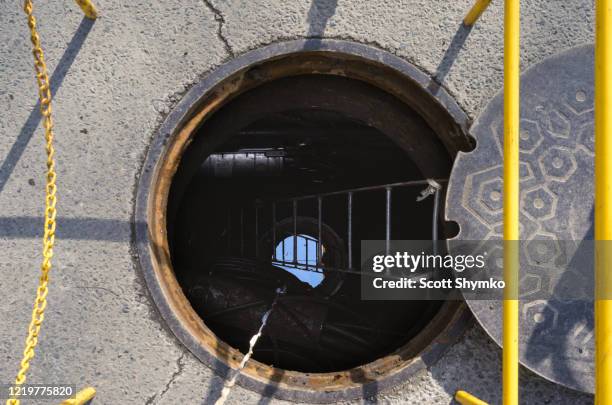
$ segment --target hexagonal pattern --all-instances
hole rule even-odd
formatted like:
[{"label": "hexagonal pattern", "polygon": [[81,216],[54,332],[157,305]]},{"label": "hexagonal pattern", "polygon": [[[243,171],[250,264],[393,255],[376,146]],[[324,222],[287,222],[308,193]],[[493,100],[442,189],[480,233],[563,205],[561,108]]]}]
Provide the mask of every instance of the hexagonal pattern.
[{"label": "hexagonal pattern", "polygon": [[574,86],[573,90],[569,91],[565,94],[565,100],[569,106],[570,105],[572,109],[578,113],[581,113],[589,110],[593,108],[594,101],[593,96],[593,88],[592,84],[585,83]]},{"label": "hexagonal pattern", "polygon": [[483,208],[487,209],[493,213],[497,212],[503,209],[503,202],[502,198],[503,188],[503,182],[501,178],[498,177],[493,179],[483,182],[480,186],[478,190],[478,201],[482,204]]},{"label": "hexagonal pattern", "polygon": [[520,283],[520,298],[527,298],[530,296],[541,292],[542,286],[542,281],[540,275],[528,273],[521,278]]},{"label": "hexagonal pattern", "polygon": [[520,162],[519,169],[519,174],[521,183],[522,182],[530,180],[534,178],[534,174],[532,169],[529,163],[527,162]]},{"label": "hexagonal pattern", "polygon": [[577,165],[576,160],[572,152],[562,147],[552,147],[545,152],[539,159],[539,164],[544,175],[550,179],[562,181],[566,180],[576,171]]},{"label": "hexagonal pattern", "polygon": [[559,138],[569,138],[571,134],[571,124],[568,118],[562,113],[558,109],[554,109],[548,112],[548,129],[551,134],[552,135]]},{"label": "hexagonal pattern", "polygon": [[541,143],[543,139],[542,133],[538,123],[527,119],[521,119],[520,124],[520,144],[519,144],[521,152],[532,153]]},{"label": "hexagonal pattern", "polygon": [[560,256],[561,252],[558,240],[557,240],[551,235],[536,235],[536,238],[527,242],[526,247],[526,254],[528,262],[533,265],[551,267],[549,266],[554,266],[556,259]]},{"label": "hexagonal pattern", "polygon": [[503,273],[503,250],[501,246],[496,244],[492,248],[487,251],[486,265],[486,269],[488,269],[490,275],[498,274],[499,275]]},{"label": "hexagonal pattern", "polygon": [[548,302],[544,300],[534,300],[536,301],[529,302],[524,305],[522,311],[524,317],[526,318],[527,322],[538,324],[547,324],[547,330],[553,329],[557,325],[559,313],[557,309]]},{"label": "hexagonal pattern", "polygon": [[[490,184],[501,180],[502,165],[497,165],[469,175],[465,179],[462,192],[462,204],[470,213],[473,217],[477,218],[480,223],[490,228],[502,222],[502,210],[495,208],[499,206],[495,200],[497,196],[495,193],[487,196],[483,188]],[[495,191],[496,187],[492,187],[491,191]],[[482,199],[488,200],[486,204]]]},{"label": "hexagonal pattern", "polygon": [[545,188],[540,186],[535,189],[525,192],[522,201],[522,211],[533,220],[539,219],[539,220],[552,218],[555,214],[557,203],[557,197]]}]

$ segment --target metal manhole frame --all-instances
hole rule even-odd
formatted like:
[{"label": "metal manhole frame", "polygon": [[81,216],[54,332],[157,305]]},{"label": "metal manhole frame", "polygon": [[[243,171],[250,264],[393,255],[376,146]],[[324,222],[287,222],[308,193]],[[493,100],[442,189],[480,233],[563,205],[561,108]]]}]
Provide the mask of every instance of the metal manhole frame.
[{"label": "metal manhole frame", "polygon": [[[154,134],[138,179],[134,212],[134,242],[144,279],[154,304],[167,326],[183,345],[218,374],[224,376],[237,367],[243,355],[239,351],[220,341],[191,307],[173,273],[166,234],[166,208],[170,186],[182,155],[200,124],[228,101],[252,87],[262,83],[260,67],[271,62],[273,76],[266,76],[267,81],[298,74],[324,73],[349,77],[370,83],[397,97],[415,109],[440,137],[450,154],[454,156],[463,144],[469,143],[468,133],[469,119],[452,97],[429,76],[408,62],[382,50],[365,45],[341,40],[295,40],[265,46],[240,56],[217,68],[190,89]],[[419,335],[390,355],[351,370],[328,373],[304,373],[277,369],[252,359],[237,380],[241,386],[265,395],[287,400],[325,403],[371,396],[407,380],[414,373],[433,364],[467,328],[471,315],[463,302],[446,302],[438,313]],[[290,59],[297,57],[313,57],[315,61],[297,66]],[[449,121],[435,119],[430,108],[448,116]],[[327,58],[337,62],[325,65],[320,62]],[[440,332],[432,339],[432,329]],[[338,64],[339,59],[348,63]],[[419,344],[425,347],[415,350]]]}]

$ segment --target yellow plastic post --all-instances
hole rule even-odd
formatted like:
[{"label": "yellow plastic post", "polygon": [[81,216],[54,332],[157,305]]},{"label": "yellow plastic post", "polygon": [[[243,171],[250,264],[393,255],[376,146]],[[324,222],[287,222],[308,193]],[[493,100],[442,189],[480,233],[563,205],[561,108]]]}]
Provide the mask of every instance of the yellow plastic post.
[{"label": "yellow plastic post", "polygon": [[464,391],[460,391],[462,390],[456,392],[455,396],[455,400],[462,405],[487,405],[489,404],[485,402]]},{"label": "yellow plastic post", "polygon": [[610,247],[612,236],[612,45],[612,0],[596,0],[595,61],[595,220],[595,289],[596,293],[595,300],[595,404],[600,405],[608,405],[612,404],[612,339],[612,253]]},{"label": "yellow plastic post", "polygon": [[97,10],[93,3],[89,0],[75,0],[76,2],[82,10],[87,18],[94,20],[96,19],[98,15]]},{"label": "yellow plastic post", "polygon": [[[503,306],[503,347],[502,392],[504,405],[518,405],[519,335],[519,304],[518,295],[519,265],[519,180],[520,84],[520,0],[505,0],[504,13],[504,166],[503,214],[504,258],[504,278],[505,284]],[[483,402],[463,391],[459,391],[455,394],[465,400],[467,404],[479,404]],[[612,177],[608,191],[612,194]],[[612,142],[609,146],[612,157]],[[612,305],[608,314],[612,315]],[[481,402],[468,402],[474,400]]]},{"label": "yellow plastic post", "polygon": [[466,26],[471,26],[475,23],[490,4],[492,0],[477,0],[472,7],[466,15],[463,20],[463,24]]},{"label": "yellow plastic post", "polygon": [[85,405],[95,397],[96,391],[93,387],[87,387],[77,393],[75,397],[66,400],[61,403],[61,405]]},{"label": "yellow plastic post", "polygon": [[520,45],[520,7],[519,0],[505,0],[504,21],[504,193],[503,197],[504,205],[504,280],[506,285],[504,293],[503,310],[503,405],[518,405],[519,327],[518,275],[519,271],[519,160],[520,100]]}]

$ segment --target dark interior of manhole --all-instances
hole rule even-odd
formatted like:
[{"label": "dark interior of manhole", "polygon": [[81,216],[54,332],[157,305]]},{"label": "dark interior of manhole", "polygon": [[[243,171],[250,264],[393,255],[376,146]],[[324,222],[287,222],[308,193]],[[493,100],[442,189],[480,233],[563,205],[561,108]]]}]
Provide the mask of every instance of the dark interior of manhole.
[{"label": "dark interior of manhole", "polygon": [[[286,287],[286,293],[280,296],[254,352],[253,359],[278,368],[306,372],[327,372],[344,370],[376,360],[406,345],[427,326],[442,306],[438,301],[363,301],[360,295],[360,241],[386,238],[386,192],[391,184],[423,179],[426,175],[409,152],[415,131],[420,131],[419,143],[428,142],[427,150],[439,151],[427,157],[428,170],[447,178],[452,161],[436,135],[414,111],[392,96],[364,82],[335,76],[305,75],[276,80],[250,90],[231,100],[202,124],[182,160],[174,181],[185,186],[172,186],[168,208],[168,237],[175,274],[191,305],[218,338],[245,353],[279,287]],[[391,239],[432,239],[432,198],[419,202],[415,199],[426,186],[392,187]],[[372,186],[368,191],[355,190]]]}]

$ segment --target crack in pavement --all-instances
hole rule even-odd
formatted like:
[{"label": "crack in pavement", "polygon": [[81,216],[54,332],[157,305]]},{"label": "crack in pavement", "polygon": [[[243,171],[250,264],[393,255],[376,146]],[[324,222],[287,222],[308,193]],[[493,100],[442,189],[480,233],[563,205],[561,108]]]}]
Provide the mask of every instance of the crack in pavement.
[{"label": "crack in pavement", "polygon": [[212,2],[212,0],[202,0],[206,6],[214,15],[215,20],[218,22],[217,37],[221,40],[224,45],[225,49],[229,56],[233,58],[235,55],[233,50],[228,40],[223,33],[223,27],[226,22],[224,17],[222,13]]},{"label": "crack in pavement", "polygon": [[170,387],[175,381],[180,374],[184,371],[184,367],[183,360],[186,354],[184,351],[177,360],[177,370],[173,373],[162,391],[150,397],[146,400],[145,405],[152,405],[156,399],[160,399],[169,391]]}]

